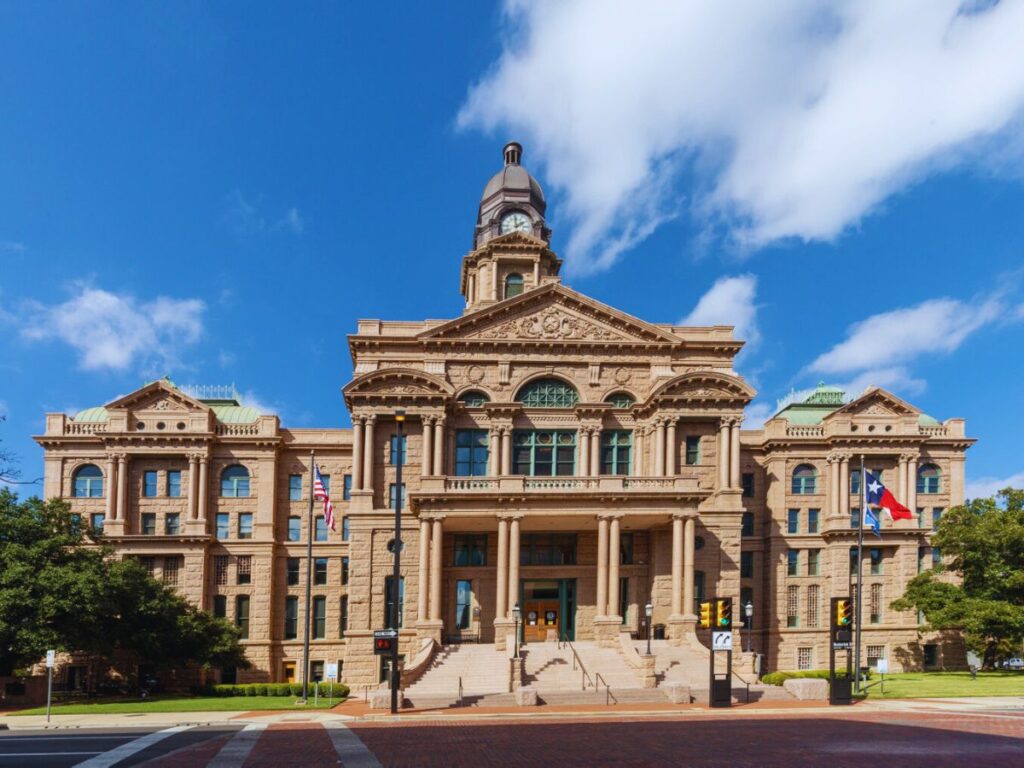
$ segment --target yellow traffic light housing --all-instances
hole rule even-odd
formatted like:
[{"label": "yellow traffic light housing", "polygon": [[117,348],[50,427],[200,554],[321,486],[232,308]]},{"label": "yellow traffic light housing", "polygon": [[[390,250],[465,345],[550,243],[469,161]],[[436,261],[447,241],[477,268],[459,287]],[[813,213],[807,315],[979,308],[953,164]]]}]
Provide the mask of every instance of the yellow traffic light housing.
[{"label": "yellow traffic light housing", "polygon": [[714,604],[710,601],[702,601],[700,604],[700,626],[703,628],[710,628],[714,622],[713,609]]},{"label": "yellow traffic light housing", "polygon": [[716,625],[723,630],[731,629],[732,623],[732,598],[724,598],[717,601],[717,620]]},{"label": "yellow traffic light housing", "polygon": [[843,598],[836,601],[835,608],[835,615],[834,619],[836,627],[840,629],[850,627],[853,622],[853,608],[851,600]]}]

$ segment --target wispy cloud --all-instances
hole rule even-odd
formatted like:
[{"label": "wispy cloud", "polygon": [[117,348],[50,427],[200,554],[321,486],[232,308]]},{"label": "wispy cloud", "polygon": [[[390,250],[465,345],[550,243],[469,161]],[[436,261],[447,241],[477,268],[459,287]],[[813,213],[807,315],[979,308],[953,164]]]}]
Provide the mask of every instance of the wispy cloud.
[{"label": "wispy cloud", "polygon": [[143,302],[128,294],[118,294],[84,284],[77,284],[72,297],[63,303],[47,306],[34,301],[26,306],[27,319],[21,329],[21,336],[29,341],[57,340],[71,347],[77,352],[79,366],[85,370],[124,370],[135,367],[147,372],[180,366],[179,353],[183,348],[198,341],[203,331],[202,316],[206,306],[200,299],[178,299],[162,297]]},{"label": "wispy cloud", "polygon": [[844,0],[692,3],[652,0],[623,3],[612,0],[505,0],[503,54],[470,90],[458,117],[458,124],[520,137],[545,169],[547,181],[565,193],[564,210],[573,227],[566,252],[568,270],[580,273],[606,267],[687,203],[705,224],[752,248],[783,238],[831,240],[873,210],[889,196],[930,175],[958,167],[1019,166],[1024,145],[1016,136],[1024,100],[1024,51],[1018,31],[1024,27],[1024,3],[921,0],[893,3]]},{"label": "wispy cloud", "polygon": [[974,479],[968,479],[965,485],[965,498],[974,499],[994,496],[995,493],[1008,487],[1019,489],[1024,489],[1024,471],[1003,478],[985,477]]},{"label": "wispy cloud", "polygon": [[238,235],[245,236],[268,232],[286,231],[299,236],[305,231],[307,221],[296,207],[290,207],[279,215],[273,215],[265,212],[262,197],[252,200],[245,197],[240,190],[235,189],[228,196],[224,219]]},{"label": "wispy cloud", "polygon": [[702,296],[693,310],[680,321],[681,325],[699,326],[718,325],[733,325],[735,338],[748,341],[748,349],[756,345],[760,338],[760,333],[757,323],[757,313],[758,307],[755,302],[757,289],[757,277],[751,274],[719,278],[707,292]]},{"label": "wispy cloud", "polygon": [[765,422],[774,415],[776,409],[769,404],[764,402],[756,401],[747,405],[744,412],[743,428],[748,429],[758,429],[762,428]]},{"label": "wispy cloud", "polygon": [[262,414],[281,414],[281,408],[270,404],[265,401],[253,390],[248,390],[240,394],[240,401],[242,405],[254,408]]},{"label": "wispy cloud", "polygon": [[23,243],[15,241],[0,241],[0,252],[18,253],[26,251],[26,247]]}]

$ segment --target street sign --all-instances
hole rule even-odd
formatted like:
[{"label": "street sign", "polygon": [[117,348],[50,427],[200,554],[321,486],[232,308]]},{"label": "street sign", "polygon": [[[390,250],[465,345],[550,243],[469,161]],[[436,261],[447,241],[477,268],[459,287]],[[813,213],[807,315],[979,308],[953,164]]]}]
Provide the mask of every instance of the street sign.
[{"label": "street sign", "polygon": [[48,650],[46,654],[46,668],[53,668],[55,664],[55,650]]},{"label": "street sign", "polygon": [[327,679],[333,680],[337,679],[338,675],[338,665],[335,661],[335,663],[327,663],[325,666],[325,675]]},{"label": "street sign", "polygon": [[397,638],[398,634],[397,630],[393,629],[384,629],[382,630],[374,630],[373,635],[374,639],[384,639]]},{"label": "street sign", "polygon": [[712,633],[712,649],[716,651],[731,651],[733,634],[731,631],[717,631]]},{"label": "street sign", "polygon": [[882,658],[877,660],[876,664],[876,668],[878,673],[883,675],[888,673],[888,664],[887,659]]},{"label": "street sign", "polygon": [[852,642],[833,642],[832,647],[835,650],[848,650],[852,649]]}]

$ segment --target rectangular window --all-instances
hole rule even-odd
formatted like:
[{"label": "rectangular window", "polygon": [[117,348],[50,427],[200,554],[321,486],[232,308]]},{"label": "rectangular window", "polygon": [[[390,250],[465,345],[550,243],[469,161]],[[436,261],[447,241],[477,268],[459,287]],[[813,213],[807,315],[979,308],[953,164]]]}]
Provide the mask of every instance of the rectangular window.
[{"label": "rectangular window", "polygon": [[876,548],[872,548],[869,550],[870,562],[870,575],[881,575],[883,571],[883,566],[882,551]]},{"label": "rectangular window", "polygon": [[289,477],[289,500],[294,501],[301,500],[302,496],[302,476],[299,474],[291,474]]},{"label": "rectangular window", "polygon": [[455,466],[455,475],[460,476],[483,476],[487,474],[489,453],[488,444],[488,435],[486,430],[472,429],[461,429],[456,431]]},{"label": "rectangular window", "polygon": [[877,668],[878,664],[878,661],[885,658],[885,645],[868,645],[866,653],[867,657],[867,663],[870,668]]},{"label": "rectangular window", "polygon": [[632,565],[634,561],[634,534],[630,532],[620,533],[620,565]]},{"label": "rectangular window", "polygon": [[287,596],[285,599],[284,624],[284,640],[293,640],[297,638],[298,632],[298,597],[294,596]]},{"label": "rectangular window", "polygon": [[164,558],[163,565],[163,571],[162,575],[164,583],[173,586],[178,585],[178,577],[181,561],[180,556],[169,556]]},{"label": "rectangular window", "polygon": [[795,534],[799,533],[799,509],[789,509],[787,517],[787,534]]},{"label": "rectangular window", "polygon": [[349,557],[344,555],[341,559],[342,568],[341,566],[341,584],[346,586],[349,582]]},{"label": "rectangular window", "polygon": [[346,595],[340,597],[339,626],[339,637],[345,637],[348,627],[348,596]]},{"label": "rectangular window", "polygon": [[[389,484],[389,509],[395,509],[396,507],[397,485],[394,483]],[[402,484],[401,496],[402,510],[408,510],[407,501],[406,484]]]},{"label": "rectangular window", "polygon": [[820,591],[819,585],[808,585],[807,594],[807,608],[806,615],[808,627],[814,628],[818,627],[819,619]]},{"label": "rectangular window", "polygon": [[813,647],[799,647],[797,650],[797,670],[808,670],[812,669],[813,657]]},{"label": "rectangular window", "polygon": [[[388,576],[385,580],[385,607],[384,626],[388,628],[395,628],[392,623],[393,601],[393,576]],[[399,582],[398,599],[398,628],[402,628],[404,621],[404,577],[401,577]]]},{"label": "rectangular window", "polygon": [[701,440],[700,436],[686,436],[685,441],[685,465],[699,465],[701,461],[700,450],[700,444]]},{"label": "rectangular window", "polygon": [[796,586],[791,586],[787,588],[787,627],[794,628],[799,626],[799,617],[798,613],[799,605],[799,588]]},{"label": "rectangular window", "polygon": [[176,498],[181,497],[181,470],[169,470],[167,473],[167,496],[169,497]]},{"label": "rectangular window", "polygon": [[577,561],[577,536],[573,534],[522,534],[520,545],[520,564],[524,566],[537,565],[575,565]]},{"label": "rectangular window", "polygon": [[286,575],[287,573],[287,586],[297,586],[300,582],[300,558],[290,558],[287,559]]},{"label": "rectangular window", "polygon": [[472,603],[473,601],[472,582],[469,580],[458,580],[456,583],[456,597],[455,620],[457,629],[468,629],[471,624]]},{"label": "rectangular window", "polygon": [[149,576],[153,576],[155,567],[155,558],[151,556],[144,556],[139,558],[139,562],[146,571]]},{"label": "rectangular window", "polygon": [[180,513],[167,513],[165,517],[165,535],[180,535]]},{"label": "rectangular window", "polygon": [[143,478],[143,497],[156,497],[157,495],[158,472],[154,470],[145,470]]},{"label": "rectangular window", "polygon": [[401,444],[401,454],[399,457],[399,446],[398,435],[391,435],[389,443],[389,460],[390,464],[394,465],[398,464],[400,459],[403,466],[406,464],[407,444],[408,435],[402,435]]},{"label": "rectangular window", "polygon": [[575,474],[576,448],[577,434],[573,431],[539,431],[526,430],[515,432],[513,436],[513,474],[532,476],[571,476]]},{"label": "rectangular window", "polygon": [[628,577],[620,577],[619,594],[619,614],[621,618],[621,624],[627,624],[628,612],[630,603],[629,596],[629,581]]},{"label": "rectangular window", "polygon": [[229,514],[225,513],[217,513],[216,518],[216,539],[225,540],[229,538],[229,531],[230,521]]},{"label": "rectangular window", "polygon": [[862,524],[860,507],[854,507],[850,509],[850,529],[857,529]]},{"label": "rectangular window", "polygon": [[810,549],[808,552],[807,575],[810,576],[816,576],[820,575],[820,549]]},{"label": "rectangular window", "polygon": [[352,474],[343,474],[343,490],[342,499],[346,501],[351,500],[352,480]]},{"label": "rectangular window", "polygon": [[753,560],[753,552],[747,551],[742,551],[741,555],[740,572],[741,578],[752,578],[754,569]]},{"label": "rectangular window", "polygon": [[486,566],[486,556],[487,538],[486,534],[455,534],[454,539],[454,566]]},{"label": "rectangular window", "polygon": [[810,534],[817,534],[819,531],[819,526],[820,510],[816,509],[808,509],[808,525],[807,532]]},{"label": "rectangular window", "polygon": [[799,550],[793,549],[789,549],[787,555],[787,576],[798,576],[799,556]]},{"label": "rectangular window", "polygon": [[243,556],[238,556],[236,560],[236,584],[241,585],[251,584],[252,564],[252,557],[248,555]]},{"label": "rectangular window", "polygon": [[747,498],[753,498],[755,494],[755,482],[753,473],[743,473],[741,478],[742,482],[742,497]]},{"label": "rectangular window", "polygon": [[105,521],[105,513],[92,513],[90,516],[90,526],[94,534],[102,534]]},{"label": "rectangular window", "polygon": [[942,561],[940,548],[934,546],[931,548],[932,560],[932,569],[941,569],[943,564]]},{"label": "rectangular window", "polygon": [[253,513],[240,513],[238,520],[238,539],[251,539],[253,530]]},{"label": "rectangular window", "polygon": [[312,600],[312,625],[311,630],[313,639],[324,639],[326,636],[326,597],[322,596],[314,596]]},{"label": "rectangular window", "polygon": [[329,495],[330,494],[331,476],[328,474],[321,474],[320,478],[325,492]]},{"label": "rectangular window", "polygon": [[156,531],[156,517],[155,513],[143,513],[141,516],[141,533],[145,535],[155,535]]},{"label": "rectangular window", "polygon": [[851,547],[849,551],[849,575],[856,575],[858,571],[858,552],[856,547]]},{"label": "rectangular window", "polygon": [[741,533],[742,537],[750,537],[754,536],[754,514],[751,512],[745,512],[742,514]]},{"label": "rectangular window", "polygon": [[298,516],[289,516],[288,521],[287,540],[297,542],[301,540],[301,518]]},{"label": "rectangular window", "polygon": [[217,595],[213,597],[213,615],[217,618],[226,618],[226,610],[227,598],[223,595]]},{"label": "rectangular window", "polygon": [[328,581],[328,558],[314,558],[313,583],[315,585],[326,585]]},{"label": "rectangular window", "polygon": [[342,541],[349,541],[350,537],[350,524],[348,516],[342,518],[341,525],[342,523]]},{"label": "rectangular window", "polygon": [[322,515],[315,518],[315,541],[320,542],[328,541],[328,531],[325,518]]},{"label": "rectangular window", "polygon": [[918,547],[917,554],[917,573],[921,573],[924,569],[926,560],[926,556],[928,548],[926,547]]},{"label": "rectangular window", "polygon": [[219,586],[227,585],[228,581],[228,556],[224,555],[219,555],[214,557],[214,564],[215,584]]},{"label": "rectangular window", "polygon": [[932,508],[932,530],[937,530],[941,517],[943,513],[943,508]]},{"label": "rectangular window", "polygon": [[631,470],[632,432],[627,430],[606,430],[601,433],[601,475],[629,475]]},{"label": "rectangular window", "polygon": [[235,625],[239,630],[241,639],[247,639],[249,635],[249,607],[250,599],[248,596],[240,595],[236,597],[235,616]]},{"label": "rectangular window", "polygon": [[882,616],[882,584],[871,584],[869,595],[870,615],[870,624],[881,624]]}]

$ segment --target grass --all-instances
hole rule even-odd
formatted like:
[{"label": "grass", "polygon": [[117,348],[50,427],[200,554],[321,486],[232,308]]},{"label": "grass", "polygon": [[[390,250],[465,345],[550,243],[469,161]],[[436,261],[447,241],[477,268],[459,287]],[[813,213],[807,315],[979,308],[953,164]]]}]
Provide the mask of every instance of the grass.
[{"label": "grass", "polygon": [[[240,697],[157,697],[144,699],[100,700],[53,705],[51,712],[56,715],[148,713],[210,711],[289,710],[328,709],[328,698],[320,697],[319,705],[315,707],[312,697],[306,706],[296,705],[296,698],[292,696],[244,696]],[[46,710],[44,706],[19,711],[10,715],[44,715]],[[331,705],[337,705],[342,700],[334,698]]]},{"label": "grass", "polygon": [[965,697],[976,696],[1024,696],[1024,672],[995,672],[979,672],[976,679],[972,680],[969,672],[941,672],[886,674],[884,681],[884,694],[882,693],[881,676],[874,673],[866,690],[868,699]]}]

